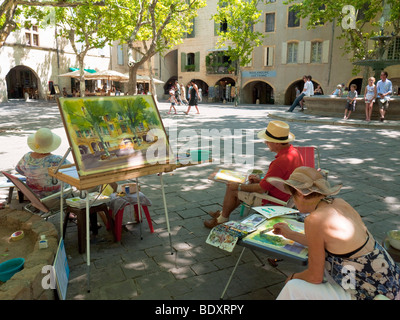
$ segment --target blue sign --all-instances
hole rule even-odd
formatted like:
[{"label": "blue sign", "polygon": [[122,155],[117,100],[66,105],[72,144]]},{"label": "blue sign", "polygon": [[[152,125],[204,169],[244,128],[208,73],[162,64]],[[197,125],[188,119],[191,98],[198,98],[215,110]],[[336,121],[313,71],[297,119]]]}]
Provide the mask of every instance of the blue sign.
[{"label": "blue sign", "polygon": [[251,78],[261,78],[272,77],[276,77],[276,70],[271,70],[273,71],[242,71],[242,77]]}]

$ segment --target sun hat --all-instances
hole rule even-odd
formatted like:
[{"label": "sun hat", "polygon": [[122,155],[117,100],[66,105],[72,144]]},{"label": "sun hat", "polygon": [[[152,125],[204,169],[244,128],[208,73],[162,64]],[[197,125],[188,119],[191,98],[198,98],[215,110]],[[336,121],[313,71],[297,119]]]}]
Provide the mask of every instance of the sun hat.
[{"label": "sun hat", "polygon": [[290,132],[290,129],[288,124],[282,121],[276,120],[269,122],[267,128],[258,132],[257,136],[261,139],[271,142],[278,143],[286,143],[295,140],[295,135]]},{"label": "sun hat", "polygon": [[51,130],[46,128],[41,128],[35,133],[28,136],[27,143],[30,149],[38,153],[49,153],[55,150],[60,146],[61,142],[61,138],[57,135],[51,132]]},{"label": "sun hat", "polygon": [[287,186],[291,186],[297,190],[305,196],[315,192],[326,196],[338,194],[342,186],[341,184],[331,187],[329,183],[323,176],[319,171],[314,168],[302,166],[295,169],[287,180],[277,177],[271,177],[267,178],[267,181],[283,192],[287,193],[291,193]]}]

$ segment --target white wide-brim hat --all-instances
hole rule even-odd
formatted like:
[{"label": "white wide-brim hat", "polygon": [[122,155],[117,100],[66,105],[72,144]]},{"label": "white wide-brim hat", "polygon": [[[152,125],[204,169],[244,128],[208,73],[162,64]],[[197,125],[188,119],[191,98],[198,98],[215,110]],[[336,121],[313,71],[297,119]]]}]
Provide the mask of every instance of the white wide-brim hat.
[{"label": "white wide-brim hat", "polygon": [[60,146],[61,142],[61,138],[57,135],[51,132],[51,130],[46,128],[41,128],[35,133],[28,136],[27,143],[30,149],[38,153],[49,153],[55,150]]},{"label": "white wide-brim hat", "polygon": [[292,141],[296,139],[294,134],[290,132],[290,128],[288,124],[282,121],[276,120],[272,121],[270,121],[266,129],[258,132],[257,136],[261,139],[271,142],[276,143],[287,143]]},{"label": "white wide-brim hat", "polygon": [[299,167],[295,169],[287,180],[277,177],[271,177],[267,178],[268,182],[283,192],[291,194],[290,189],[286,186],[291,186],[297,190],[305,196],[315,192],[326,196],[338,194],[342,186],[341,184],[334,186],[330,186],[329,182],[327,181],[319,171],[314,168],[308,167]]}]

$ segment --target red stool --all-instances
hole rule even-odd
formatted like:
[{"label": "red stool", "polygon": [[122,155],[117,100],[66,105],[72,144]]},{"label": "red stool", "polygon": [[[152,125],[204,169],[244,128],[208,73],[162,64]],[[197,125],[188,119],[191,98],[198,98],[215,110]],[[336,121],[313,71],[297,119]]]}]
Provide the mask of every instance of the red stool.
[{"label": "red stool", "polygon": [[[124,210],[126,206],[130,205],[128,202],[127,204],[120,208],[116,214],[113,220],[113,226],[110,226],[110,224],[107,224],[107,229],[108,231],[111,227],[112,228],[115,240],[117,242],[121,240],[122,224]],[[154,233],[154,230],[147,205],[141,205],[146,217],[151,233]],[[134,206],[135,213],[139,220],[141,218],[139,214],[138,206],[136,203]],[[113,215],[111,209],[108,210],[111,220],[112,220]]]}]

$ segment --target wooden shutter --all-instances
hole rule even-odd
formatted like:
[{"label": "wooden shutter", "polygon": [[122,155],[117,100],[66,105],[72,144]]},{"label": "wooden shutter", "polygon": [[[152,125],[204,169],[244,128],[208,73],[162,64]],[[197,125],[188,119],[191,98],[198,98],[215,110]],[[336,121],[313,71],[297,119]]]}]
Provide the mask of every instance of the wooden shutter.
[{"label": "wooden shutter", "polygon": [[200,52],[196,52],[195,55],[195,71],[198,72],[200,71]]},{"label": "wooden shutter", "polygon": [[186,71],[185,68],[187,62],[186,53],[182,52],[181,53],[181,72],[185,72]]}]

